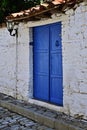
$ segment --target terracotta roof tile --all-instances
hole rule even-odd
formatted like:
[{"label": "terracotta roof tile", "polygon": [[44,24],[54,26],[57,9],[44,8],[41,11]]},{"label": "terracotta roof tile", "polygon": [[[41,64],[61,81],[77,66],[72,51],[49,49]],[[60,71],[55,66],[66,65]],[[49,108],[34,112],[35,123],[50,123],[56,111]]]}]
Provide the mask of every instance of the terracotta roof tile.
[{"label": "terracotta roof tile", "polygon": [[73,8],[77,1],[78,2],[83,0],[52,0],[52,2],[46,2],[40,5],[38,5],[35,7],[30,8],[27,10],[21,11],[17,13],[13,13],[10,15],[6,17],[6,20],[10,21],[9,20],[18,21],[31,20],[35,20],[33,19],[37,18],[38,15],[39,18],[44,17],[48,17],[46,16],[51,17],[50,15],[52,15],[52,10],[57,10],[59,12],[65,12],[66,8]]}]

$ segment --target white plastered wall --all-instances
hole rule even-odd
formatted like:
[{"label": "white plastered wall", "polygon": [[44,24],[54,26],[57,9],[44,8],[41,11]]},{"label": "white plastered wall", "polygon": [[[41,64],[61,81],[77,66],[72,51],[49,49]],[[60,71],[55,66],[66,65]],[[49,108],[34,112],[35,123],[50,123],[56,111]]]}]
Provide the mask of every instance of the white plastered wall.
[{"label": "white plastered wall", "polygon": [[74,15],[69,15],[69,20],[67,21],[62,22],[62,35],[63,53],[63,73],[64,95],[64,112],[68,113],[71,115],[78,116],[82,116],[82,117],[87,119],[87,5],[84,4],[86,3],[81,3],[81,5],[75,10]]},{"label": "white plastered wall", "polygon": [[16,84],[16,47],[15,49],[16,44],[15,39],[16,41],[15,37],[13,37],[9,36],[9,33],[5,27],[1,28],[0,29],[0,92],[3,93],[10,95],[15,97],[16,95],[16,86],[15,88]]},{"label": "white plastered wall", "polygon": [[0,28],[0,92],[5,94],[10,95],[16,98],[24,100],[28,100],[29,96],[29,89],[30,79],[29,68],[30,59],[29,55],[31,47],[30,49],[29,44],[29,28],[24,26],[23,25],[19,25],[18,30],[18,38],[17,40],[15,35],[15,37],[11,36],[10,35],[6,27]]}]

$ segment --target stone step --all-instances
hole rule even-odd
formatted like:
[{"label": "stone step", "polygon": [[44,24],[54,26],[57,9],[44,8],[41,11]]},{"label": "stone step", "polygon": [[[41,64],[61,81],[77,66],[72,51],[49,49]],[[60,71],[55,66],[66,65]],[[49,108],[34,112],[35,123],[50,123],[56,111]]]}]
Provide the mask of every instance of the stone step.
[{"label": "stone step", "polygon": [[20,101],[13,98],[5,95],[5,96],[2,97],[4,98],[0,98],[0,106],[1,106],[8,109],[9,110],[17,113],[35,121],[42,124],[43,125],[47,126],[56,130],[86,130],[87,127],[86,123],[82,122],[72,118],[71,120],[71,118],[67,116],[65,118],[65,115],[61,113],[55,112],[57,111],[52,111],[43,107],[38,106],[33,104],[22,102],[24,101]]}]

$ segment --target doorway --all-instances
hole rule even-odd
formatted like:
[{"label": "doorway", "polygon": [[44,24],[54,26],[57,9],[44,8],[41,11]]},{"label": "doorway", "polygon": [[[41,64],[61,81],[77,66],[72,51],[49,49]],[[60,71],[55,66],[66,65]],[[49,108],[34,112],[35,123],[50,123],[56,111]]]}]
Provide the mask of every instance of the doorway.
[{"label": "doorway", "polygon": [[34,97],[35,99],[44,101],[55,104],[62,106],[63,106],[63,83],[62,66],[62,52],[61,35],[61,22],[57,22],[59,23],[55,23],[47,25],[35,27],[33,29],[34,48],[33,49],[33,65],[34,63],[33,72],[33,77],[34,83],[33,81],[34,87]]}]

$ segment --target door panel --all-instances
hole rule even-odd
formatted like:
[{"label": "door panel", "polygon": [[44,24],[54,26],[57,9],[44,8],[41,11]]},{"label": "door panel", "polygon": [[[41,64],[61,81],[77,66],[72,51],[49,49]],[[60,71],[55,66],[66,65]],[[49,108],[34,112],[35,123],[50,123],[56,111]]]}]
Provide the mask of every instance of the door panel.
[{"label": "door panel", "polygon": [[49,99],[49,30],[48,26],[42,26],[34,28],[34,74],[33,72],[34,76],[34,97],[37,99],[48,101]]},{"label": "door panel", "polygon": [[48,80],[49,82],[49,77],[47,75],[39,74],[35,74],[34,77],[34,96],[36,99],[45,100],[43,101],[48,101],[49,99],[49,94],[48,96],[49,92],[49,90],[48,92],[49,88],[48,85],[49,87]]},{"label": "door panel", "polygon": [[[36,51],[34,57],[36,61],[35,66],[35,72],[33,73],[37,74],[41,74],[48,75],[49,59],[49,58],[48,54],[49,56],[48,52],[44,51],[39,52],[41,51],[38,51],[37,53]],[[44,66],[44,64],[45,64],[45,65]]]},{"label": "door panel", "polygon": [[61,23],[56,23],[58,24],[52,24],[54,25],[50,26],[50,37],[51,35],[50,44],[50,102],[55,103],[59,105],[63,105],[63,101],[62,97],[63,99],[63,95],[62,80],[62,54],[61,39]]},{"label": "door panel", "polygon": [[53,24],[50,26],[50,48],[51,52],[54,51],[62,50],[61,49],[61,22]]},{"label": "door panel", "polygon": [[57,52],[53,53],[52,51],[51,54],[50,66],[51,70],[50,68],[50,74],[52,75],[56,75],[61,76],[62,72],[61,63],[62,65],[62,57],[60,53],[59,51],[59,53]]},{"label": "door panel", "polygon": [[41,100],[48,101],[55,104],[62,105],[63,105],[63,98],[62,77],[62,53],[61,36],[61,22],[53,24],[43,26],[35,27],[34,30],[34,74],[34,98]]},{"label": "door panel", "polygon": [[60,87],[62,83],[62,78],[60,77],[56,77],[56,75],[52,75],[54,76],[51,76],[51,81],[50,79],[51,84],[50,93],[51,97],[50,95],[50,101],[53,103],[60,105],[62,105],[62,99],[63,101],[62,96],[63,96],[61,92],[62,92],[62,86],[60,89]]},{"label": "door panel", "polygon": [[43,26],[35,27],[33,31],[34,31],[34,41],[35,45],[34,43],[35,51],[40,50],[40,51],[43,50],[47,50],[48,52],[49,46],[49,27],[45,25],[46,26]]}]

